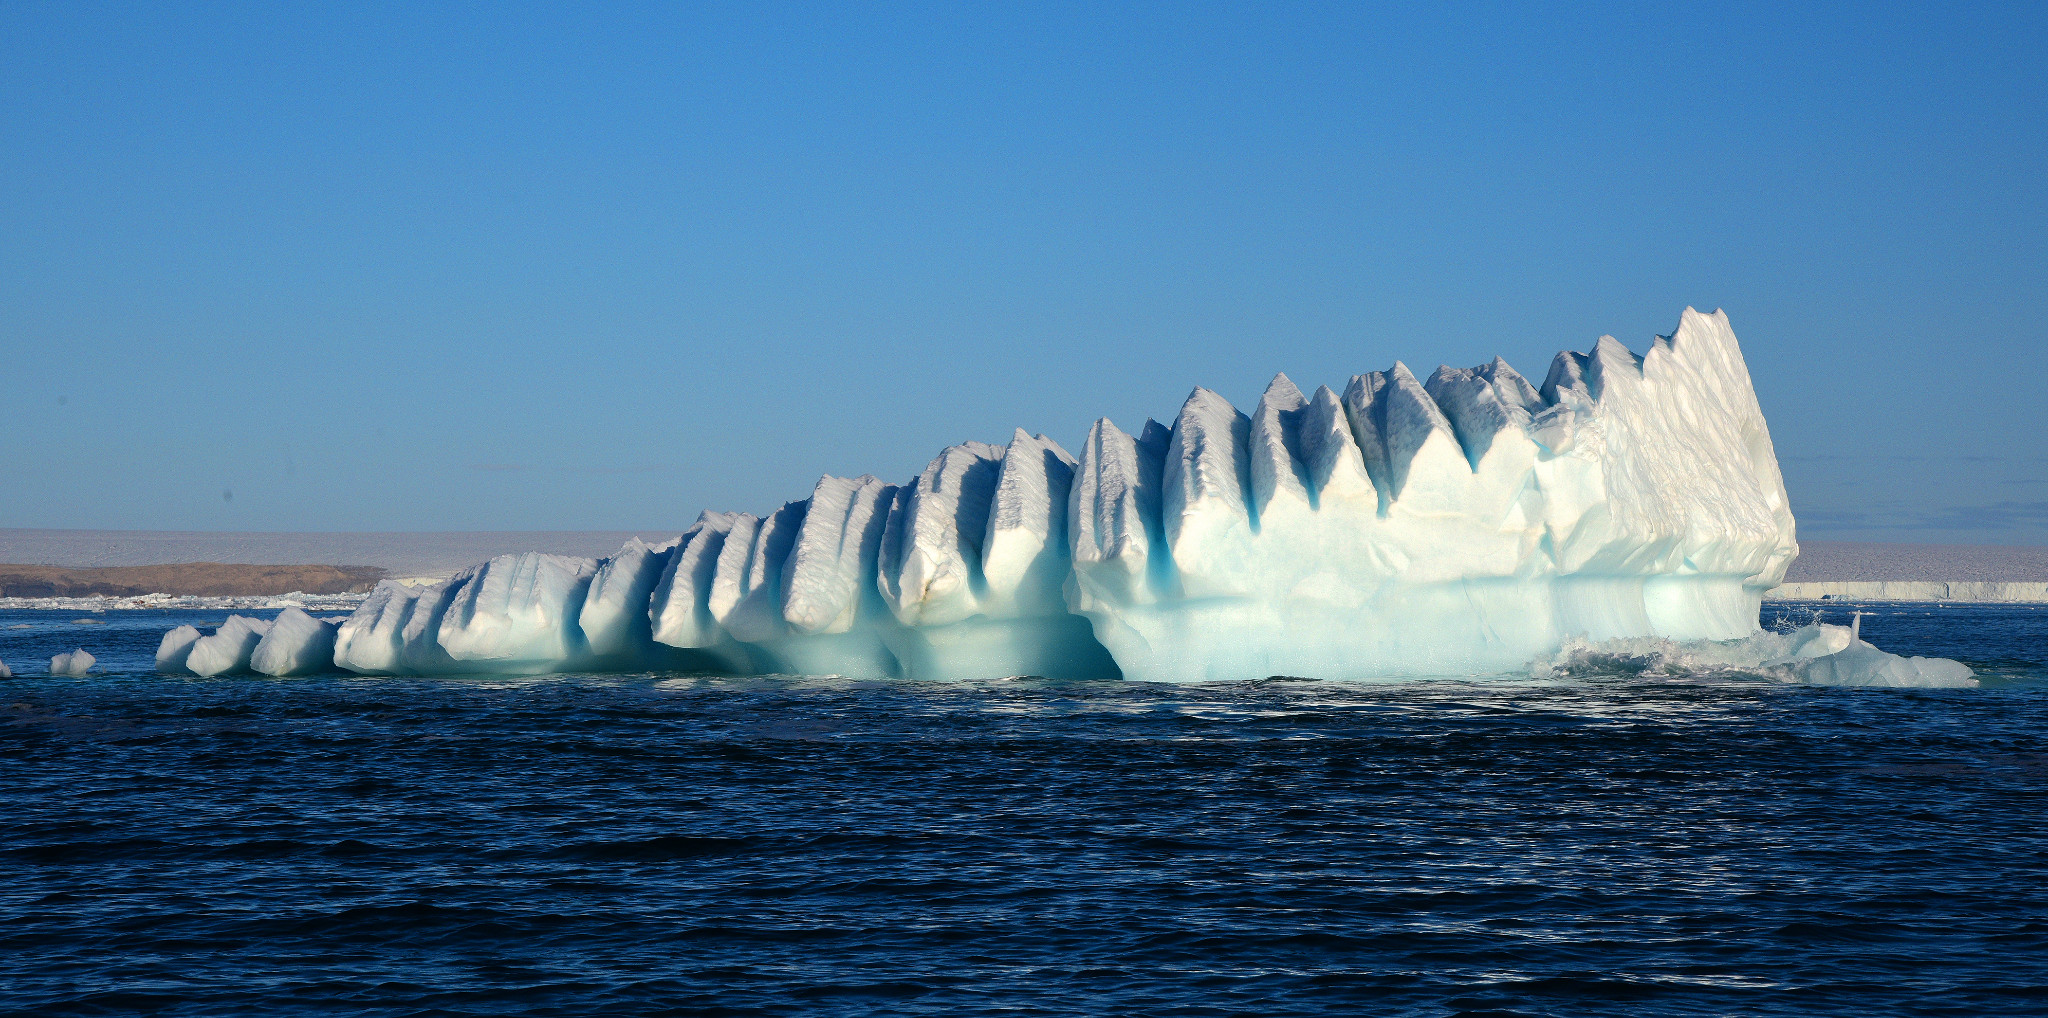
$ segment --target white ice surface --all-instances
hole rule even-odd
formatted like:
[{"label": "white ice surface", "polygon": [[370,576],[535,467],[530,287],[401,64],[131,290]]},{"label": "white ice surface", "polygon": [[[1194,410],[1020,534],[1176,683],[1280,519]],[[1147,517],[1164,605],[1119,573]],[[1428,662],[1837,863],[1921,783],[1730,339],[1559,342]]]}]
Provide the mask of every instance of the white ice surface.
[{"label": "white ice surface", "polygon": [[[415,587],[384,580],[337,630],[334,657],[336,667],[364,674],[537,673],[604,666],[590,652],[581,625],[585,597],[598,570],[599,560],[537,553],[499,556],[431,586]],[[629,577],[617,581],[630,588]]]},{"label": "white ice surface", "polygon": [[251,653],[250,669],[258,673],[278,677],[314,674],[334,668],[334,651],[337,627],[333,623],[311,617],[300,608],[287,608],[277,616]]},{"label": "white ice surface", "polygon": [[155,655],[155,666],[158,671],[170,674],[184,674],[189,671],[187,664],[193,647],[203,634],[193,625],[181,625],[165,633]]},{"label": "white ice surface", "polygon": [[201,637],[192,643],[185,660],[185,668],[196,675],[209,676],[247,673],[250,669],[252,656],[258,644],[271,627],[270,621],[231,614],[213,634]]},{"label": "white ice surface", "polygon": [[500,556],[457,575],[435,637],[441,651],[457,663],[458,670],[507,673],[536,673],[581,665],[590,656],[579,622],[585,597],[599,565],[595,559],[537,553]]},{"label": "white ice surface", "polygon": [[1722,675],[1821,685],[1879,687],[1974,687],[1979,684],[1970,668],[1949,659],[1894,656],[1852,636],[1850,628],[1814,623],[1785,633],[1761,632],[1735,640],[1678,642],[1658,637],[1634,637],[1603,641],[1571,640],[1556,654],[1533,665],[1533,673],[1541,678],[1614,674],[1695,677]]},{"label": "white ice surface", "polygon": [[54,676],[81,676],[87,674],[96,663],[94,656],[81,648],[70,652],[60,653],[52,657],[50,664],[50,674]]}]

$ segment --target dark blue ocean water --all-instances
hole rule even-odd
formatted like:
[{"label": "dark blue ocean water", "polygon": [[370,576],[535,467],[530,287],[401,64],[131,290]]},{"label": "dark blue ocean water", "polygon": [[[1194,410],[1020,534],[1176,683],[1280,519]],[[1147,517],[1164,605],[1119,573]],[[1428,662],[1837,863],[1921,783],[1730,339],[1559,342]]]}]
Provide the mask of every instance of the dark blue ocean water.
[{"label": "dark blue ocean water", "polygon": [[1192,687],[1023,681],[934,684],[635,676],[503,680],[166,678],[145,671],[158,634],[181,621],[217,623],[226,612],[0,612],[0,659],[39,672],[50,654],[82,645],[101,657],[104,675],[0,681],[0,1011],[9,1014],[715,1015],[728,1014],[1293,1015],[2039,1015],[2048,1010],[2048,611],[2038,607],[1876,606],[1864,634],[1891,651],[1960,657],[1991,676],[1986,689],[1938,691],[1801,688],[1718,678],[1591,675],[1572,680],[1363,684],[1268,681]]}]

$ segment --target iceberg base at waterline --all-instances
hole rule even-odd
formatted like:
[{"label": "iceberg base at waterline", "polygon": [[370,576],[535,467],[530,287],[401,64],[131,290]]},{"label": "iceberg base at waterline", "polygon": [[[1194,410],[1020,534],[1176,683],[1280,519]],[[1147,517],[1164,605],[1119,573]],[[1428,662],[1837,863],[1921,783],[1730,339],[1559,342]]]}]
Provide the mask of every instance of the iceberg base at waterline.
[{"label": "iceberg base at waterline", "polygon": [[[674,541],[630,544],[606,560],[534,553],[500,556],[427,588],[383,582],[331,636],[334,667],[374,675],[646,670],[950,679],[1035,675],[1054,679],[1235,680],[1283,674],[1332,679],[1522,672],[1575,646],[1634,640],[1719,643],[1757,638],[1759,603],[1797,554],[1794,519],[1753,384],[1726,315],[1685,310],[1676,329],[1639,356],[1608,336],[1586,353],[1560,352],[1539,386],[1502,361],[1417,377],[1401,362],[1307,394],[1278,375],[1250,414],[1205,388],[1193,391],[1170,426],[1151,420],[1131,433],[1099,419],[1074,455],[1050,438],[1017,430],[1005,446],[970,441],[945,449],[909,482],[825,476],[807,497],[765,514],[708,511]],[[264,634],[225,629],[211,637],[171,634],[160,657],[169,668],[249,670]],[[1789,671],[1817,682],[1949,673],[1880,662],[1852,643]],[[309,667],[325,637],[295,622],[279,675]]]}]

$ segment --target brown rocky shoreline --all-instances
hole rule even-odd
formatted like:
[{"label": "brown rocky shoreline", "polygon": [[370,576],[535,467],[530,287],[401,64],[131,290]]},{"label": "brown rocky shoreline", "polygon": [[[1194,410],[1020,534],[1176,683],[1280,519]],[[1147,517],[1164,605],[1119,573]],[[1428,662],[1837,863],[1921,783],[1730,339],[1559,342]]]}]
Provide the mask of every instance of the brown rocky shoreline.
[{"label": "brown rocky shoreline", "polygon": [[198,562],[160,565],[105,567],[75,567],[0,564],[0,597],[69,597],[165,594],[188,596],[258,596],[290,593],[325,594],[361,593],[370,590],[387,573],[383,568],[367,566],[230,564]]}]

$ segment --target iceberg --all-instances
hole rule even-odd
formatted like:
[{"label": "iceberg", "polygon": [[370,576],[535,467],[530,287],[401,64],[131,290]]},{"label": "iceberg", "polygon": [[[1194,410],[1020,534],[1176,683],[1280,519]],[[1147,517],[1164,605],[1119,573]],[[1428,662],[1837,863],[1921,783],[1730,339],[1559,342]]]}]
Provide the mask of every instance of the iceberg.
[{"label": "iceberg", "polygon": [[[1797,554],[1794,517],[1748,370],[1725,314],[1688,310],[1640,356],[1608,336],[1586,353],[1560,352],[1539,385],[1498,359],[1473,368],[1440,367],[1421,380],[1402,362],[1308,393],[1277,375],[1248,414],[1211,390],[1195,388],[1173,420],[1127,431],[1102,418],[1073,453],[1045,435],[1016,430],[1004,446],[968,441],[945,449],[909,482],[824,476],[806,497],[765,514],[707,511],[670,543],[631,542],[606,560],[533,553],[499,556],[427,588],[383,582],[335,632],[333,665],[367,675],[641,669],[948,679],[1033,675],[1059,679],[1228,680],[1283,674],[1335,679],[1514,673],[1576,647],[1631,640],[1730,642],[1759,637],[1758,605]],[[1816,682],[1882,675],[1943,680],[1943,667],[1877,660],[1852,642],[1795,668]],[[165,637],[169,661],[187,637]]]},{"label": "iceberg", "polygon": [[13,677],[13,671],[6,665],[4,661],[0,661],[0,678],[9,678]]},{"label": "iceberg", "polygon": [[50,664],[50,675],[55,676],[84,676],[96,665],[96,657],[82,649],[77,649],[71,652],[60,653],[52,657]]}]

